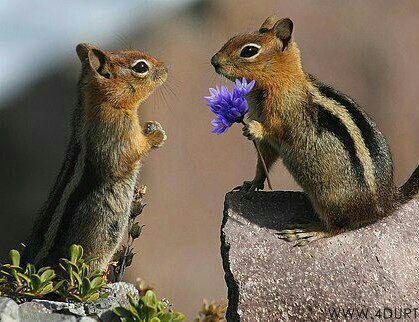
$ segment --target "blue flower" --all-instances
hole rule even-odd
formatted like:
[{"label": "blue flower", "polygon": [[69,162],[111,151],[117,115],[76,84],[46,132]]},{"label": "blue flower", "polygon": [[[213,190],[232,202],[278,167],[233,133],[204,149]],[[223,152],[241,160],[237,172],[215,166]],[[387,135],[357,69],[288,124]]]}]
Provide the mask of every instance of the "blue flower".
[{"label": "blue flower", "polygon": [[254,86],[255,82],[254,80],[248,83],[244,77],[241,82],[238,78],[235,82],[235,86],[232,92],[229,91],[227,87],[223,86],[209,89],[211,96],[204,98],[208,101],[207,105],[216,116],[216,117],[211,123],[214,127],[211,133],[223,134],[233,124],[242,122],[246,113],[247,113],[249,108],[246,99],[247,94],[251,91]]}]

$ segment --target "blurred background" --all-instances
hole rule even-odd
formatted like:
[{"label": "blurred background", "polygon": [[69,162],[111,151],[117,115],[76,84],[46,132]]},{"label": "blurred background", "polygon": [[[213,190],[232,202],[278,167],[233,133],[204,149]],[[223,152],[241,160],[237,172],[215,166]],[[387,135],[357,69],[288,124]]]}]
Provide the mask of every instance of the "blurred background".
[{"label": "blurred background", "polygon": [[[149,157],[144,166],[140,181],[150,187],[141,221],[146,227],[136,246],[137,256],[126,277],[130,282],[140,277],[156,287],[158,294],[171,300],[177,309],[193,317],[200,306],[202,298],[218,299],[227,297],[219,249],[220,244],[219,233],[225,192],[245,180],[253,178],[256,156],[251,144],[241,136],[240,126],[236,126],[220,137],[210,134],[212,115],[204,105],[203,97],[208,94],[208,87],[227,82],[215,76],[209,62],[212,55],[234,34],[258,29],[266,17],[274,13],[292,18],[294,22],[294,38],[300,46],[306,71],[315,74],[322,80],[351,95],[376,121],[387,138],[394,156],[396,182],[400,185],[411,173],[419,160],[419,1],[331,1],[227,0],[195,1],[191,0],[119,1],[29,1],[1,0],[0,6],[0,254],[2,259],[11,247],[17,246],[28,235],[37,210],[44,201],[59,169],[70,132],[69,119],[75,102],[76,83],[80,67],[75,51],[76,43],[89,42],[110,51],[132,47],[145,51],[166,62],[170,66],[169,84],[171,91],[155,93],[138,111],[144,120],[157,120],[163,124],[168,134],[167,144]],[[300,190],[282,164],[278,163],[272,176],[274,188],[284,190]]]}]

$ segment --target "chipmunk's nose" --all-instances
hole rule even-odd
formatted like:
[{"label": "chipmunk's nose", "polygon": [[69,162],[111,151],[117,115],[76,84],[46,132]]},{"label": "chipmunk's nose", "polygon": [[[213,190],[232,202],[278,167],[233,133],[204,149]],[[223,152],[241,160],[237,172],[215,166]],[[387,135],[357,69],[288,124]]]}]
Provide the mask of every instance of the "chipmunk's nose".
[{"label": "chipmunk's nose", "polygon": [[218,54],[215,54],[211,59],[211,63],[215,69],[218,69],[220,66],[220,59]]}]

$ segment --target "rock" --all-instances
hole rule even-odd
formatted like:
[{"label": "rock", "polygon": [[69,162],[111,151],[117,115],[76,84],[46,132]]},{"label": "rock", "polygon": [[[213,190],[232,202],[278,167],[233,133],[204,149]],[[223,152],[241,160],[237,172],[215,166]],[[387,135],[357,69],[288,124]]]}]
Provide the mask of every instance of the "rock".
[{"label": "rock", "polygon": [[67,314],[72,314],[78,316],[85,316],[86,314],[84,307],[87,304],[79,303],[71,303],[54,301],[42,300],[38,300],[36,299],[31,302],[28,303],[35,305],[39,305],[45,309],[51,312]]},{"label": "rock", "polygon": [[50,313],[41,312],[28,306],[24,306],[23,308],[19,308],[19,321],[26,322],[47,322],[45,321],[52,322],[74,322],[78,321],[76,317],[72,315],[70,315],[48,312]]},{"label": "rock", "polygon": [[20,311],[25,310],[38,311],[36,312],[44,313],[48,314],[52,312],[52,311],[48,309],[43,305],[34,301],[30,301],[32,302],[25,302],[19,305],[19,309]]},{"label": "rock", "polygon": [[116,317],[112,310],[114,308],[120,306],[127,306],[128,304],[127,294],[132,294],[138,301],[139,297],[138,290],[132,284],[123,282],[119,282],[111,285],[110,288],[110,295],[105,299],[101,299],[93,303],[86,303],[84,307],[85,309],[86,315],[93,315],[98,316],[101,320],[106,321],[114,321]]},{"label": "rock", "polygon": [[102,321],[120,321],[112,311],[115,307],[128,305],[127,294],[132,294],[138,301],[139,295],[137,289],[130,283],[120,282],[109,285],[109,296],[105,299],[101,299],[93,303],[70,303],[35,299],[30,302],[26,302],[19,305],[9,298],[0,298],[0,322],[12,322],[19,321],[23,322],[52,321],[79,321],[83,322]]},{"label": "rock", "polygon": [[17,303],[11,299],[2,297],[0,297],[0,321],[9,322],[11,322],[18,321],[19,315],[19,308]]},{"label": "rock", "polygon": [[317,241],[302,247],[293,247],[293,244],[280,239],[275,235],[276,231],[284,229],[287,224],[304,222],[316,217],[309,201],[302,192],[256,192],[247,199],[239,192],[232,192],[226,195],[223,223],[221,230],[221,251],[228,290],[229,305],[227,313],[228,321],[337,320],[368,317],[395,319],[419,318],[419,233],[417,228],[419,216],[419,201],[413,200],[406,204],[392,215],[378,222],[363,228],[343,233],[334,237]]}]

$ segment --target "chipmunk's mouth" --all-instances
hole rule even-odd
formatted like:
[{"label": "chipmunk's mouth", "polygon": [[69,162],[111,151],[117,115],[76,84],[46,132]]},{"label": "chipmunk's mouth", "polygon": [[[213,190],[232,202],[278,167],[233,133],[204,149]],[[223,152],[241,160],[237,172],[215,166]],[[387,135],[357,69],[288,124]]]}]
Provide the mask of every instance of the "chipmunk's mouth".
[{"label": "chipmunk's mouth", "polygon": [[211,59],[211,65],[213,66],[216,73],[225,77],[230,80],[234,81],[236,79],[233,77],[228,73],[227,72],[225,68],[225,64],[223,62],[220,58],[219,54],[217,52]]},{"label": "chipmunk's mouth", "polygon": [[217,72],[217,69],[216,71],[219,75],[223,76],[229,80],[233,82],[235,81],[236,77],[235,77],[232,75],[226,72],[220,68]]},{"label": "chipmunk's mouth", "polygon": [[221,66],[217,65],[219,66],[214,66],[214,69],[216,73],[222,75],[222,70]]},{"label": "chipmunk's mouth", "polygon": [[236,78],[227,72],[221,65],[216,65],[218,66],[214,66],[215,72],[220,75],[223,76],[229,80],[234,82]]}]

